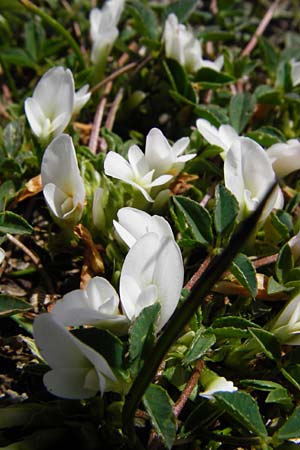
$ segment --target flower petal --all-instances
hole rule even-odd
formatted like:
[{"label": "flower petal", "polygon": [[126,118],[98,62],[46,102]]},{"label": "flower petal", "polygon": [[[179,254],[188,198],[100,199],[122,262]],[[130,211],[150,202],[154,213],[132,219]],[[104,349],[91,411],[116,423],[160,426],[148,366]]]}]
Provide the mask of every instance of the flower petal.
[{"label": "flower petal", "polygon": [[[69,369],[63,368],[51,370],[44,375],[43,381],[48,391],[54,395],[62,398],[73,399],[86,399],[95,396],[99,390],[99,382],[93,386],[89,382],[89,387],[85,387],[86,378],[90,371],[86,368],[73,368]],[[93,370],[96,376],[97,378],[97,375],[94,369]]]},{"label": "flower petal", "polygon": [[110,151],[106,156],[104,163],[104,170],[106,175],[119,179],[123,181],[128,182],[128,180],[132,178],[133,172],[128,162],[125,158],[116,152]]}]

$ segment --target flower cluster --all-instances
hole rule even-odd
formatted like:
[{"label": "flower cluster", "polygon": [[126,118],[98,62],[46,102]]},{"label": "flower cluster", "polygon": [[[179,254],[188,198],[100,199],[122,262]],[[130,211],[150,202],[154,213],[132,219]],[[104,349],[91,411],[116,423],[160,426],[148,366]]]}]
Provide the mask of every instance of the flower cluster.
[{"label": "flower cluster", "polygon": [[[93,395],[98,391],[111,390],[111,382],[116,381],[104,358],[82,343],[63,327],[89,325],[111,330],[117,335],[127,334],[129,326],[138,316],[144,308],[158,302],[160,306],[160,313],[157,325],[157,332],[166,324],[176,308],[182,288],[184,269],[180,250],[174,239],[171,229],[165,219],[130,208],[123,208],[119,213],[119,222],[114,222],[119,235],[130,247],[123,264],[120,276],[119,296],[114,288],[105,278],[99,277],[92,278],[85,289],[78,289],[70,292],[57,302],[50,313],[39,316],[35,319],[34,335],[42,354],[52,369],[44,378],[47,389],[59,396],[74,398],[85,398]],[[56,339],[50,342],[45,340],[45,326],[53,329],[56,333]],[[65,387],[67,376],[70,380],[69,386]],[[60,353],[55,355],[59,341]],[[69,352],[70,356],[64,360],[64,355]],[[139,219],[132,224],[132,217]]]},{"label": "flower cluster", "polygon": [[168,17],[165,23],[165,27],[163,36],[163,40],[165,44],[165,52],[167,57],[178,61],[189,72],[195,72],[201,68],[207,67],[217,71],[221,71],[224,61],[223,56],[220,56],[215,62],[203,59],[202,52],[201,42],[193,36],[193,32],[187,29],[185,25],[179,23],[176,15],[172,13]]},{"label": "flower cluster", "polygon": [[152,188],[165,186],[169,182],[182,170],[184,163],[194,158],[196,154],[182,155],[189,144],[189,138],[182,138],[177,141],[171,146],[161,131],[156,128],[151,129],[146,138],[145,153],[136,145],[131,146],[128,151],[128,161],[118,153],[110,151],[107,155],[104,163],[104,168],[106,175],[119,179],[131,185],[142,193],[147,201],[152,202],[151,192]]},{"label": "flower cluster", "polygon": [[[198,119],[196,123],[198,130],[210,144],[220,147],[223,151],[221,155],[224,159],[224,179],[226,187],[233,193],[238,201],[240,209],[239,217],[240,219],[246,216],[254,210],[269,188],[275,180],[277,176],[284,176],[300,167],[300,142],[296,140],[291,140],[286,143],[278,144],[274,144],[265,151],[257,142],[247,137],[240,137],[237,133],[234,128],[229,125],[221,125],[218,129],[212,125],[206,120],[202,119]],[[283,196],[279,187],[277,187],[265,208],[261,218],[261,223],[267,218],[272,209],[280,209],[283,205]]]},{"label": "flower cluster", "polygon": [[93,64],[104,65],[113,45],[119,34],[117,27],[118,22],[124,8],[125,0],[107,0],[101,10],[98,8],[93,8],[90,13],[90,33],[92,44],[91,60]]}]

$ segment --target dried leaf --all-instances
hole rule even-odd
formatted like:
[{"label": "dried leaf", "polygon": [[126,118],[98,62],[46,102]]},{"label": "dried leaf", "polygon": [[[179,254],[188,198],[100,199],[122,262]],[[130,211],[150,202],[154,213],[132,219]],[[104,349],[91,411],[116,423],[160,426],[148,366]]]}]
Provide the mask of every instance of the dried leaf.
[{"label": "dried leaf", "polygon": [[105,270],[103,260],[98,250],[99,246],[94,243],[90,233],[82,224],[79,224],[74,227],[74,232],[77,237],[81,239],[82,243],[85,248],[84,257],[84,262],[82,267],[80,288],[85,288],[89,280],[94,276],[103,274]]},{"label": "dried leaf", "polygon": [[37,175],[29,180],[25,185],[25,188],[21,191],[16,200],[17,204],[18,203],[28,198],[32,197],[36,195],[42,191],[42,188],[41,175]]}]

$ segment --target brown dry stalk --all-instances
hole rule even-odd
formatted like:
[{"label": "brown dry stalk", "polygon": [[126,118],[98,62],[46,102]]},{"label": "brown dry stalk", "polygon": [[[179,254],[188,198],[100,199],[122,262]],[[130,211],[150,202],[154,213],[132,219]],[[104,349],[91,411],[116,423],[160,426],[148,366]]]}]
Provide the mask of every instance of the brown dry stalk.
[{"label": "brown dry stalk", "polygon": [[138,62],[132,62],[118,69],[96,85],[91,88],[89,92],[93,93],[99,90],[110,82],[112,81],[121,75],[132,70],[133,69],[138,66]]},{"label": "brown dry stalk", "polygon": [[274,0],[276,1],[272,2],[269,8],[265,14],[263,18],[259,24],[254,34],[249,42],[242,52],[240,57],[244,57],[249,55],[255,47],[257,45],[258,39],[262,35],[272,19],[275,12],[280,2],[280,0]]},{"label": "brown dry stalk", "polygon": [[203,361],[199,359],[196,363],[195,367],[191,376],[186,385],[179,398],[175,404],[173,408],[173,412],[176,418],[177,417],[178,417],[190,396],[195,386],[197,385],[201,371],[205,365]]},{"label": "brown dry stalk", "polygon": [[106,86],[103,97],[101,99],[97,107],[91,132],[89,142],[89,148],[92,153],[95,154],[97,153],[98,141],[99,134],[104,114],[105,109],[107,102],[107,97],[112,87],[112,82],[109,82]]},{"label": "brown dry stalk", "polygon": [[197,271],[196,271],[184,287],[186,289],[191,290],[197,281],[201,276],[202,274],[206,269],[209,265],[212,259],[212,256],[209,254],[201,264]]},{"label": "brown dry stalk", "polygon": [[105,123],[105,127],[110,131],[112,130],[118,109],[122,101],[124,93],[124,89],[122,88],[120,88],[112,104]]},{"label": "brown dry stalk", "polygon": [[260,267],[275,263],[277,261],[278,255],[279,254],[275,254],[254,260],[252,263],[255,268],[260,268]]}]

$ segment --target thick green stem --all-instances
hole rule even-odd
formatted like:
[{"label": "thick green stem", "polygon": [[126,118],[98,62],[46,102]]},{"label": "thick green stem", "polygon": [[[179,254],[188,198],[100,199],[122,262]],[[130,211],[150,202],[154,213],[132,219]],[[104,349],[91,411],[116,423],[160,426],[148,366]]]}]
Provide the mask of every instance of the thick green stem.
[{"label": "thick green stem", "polygon": [[18,0],[22,5],[31,12],[39,16],[46,23],[54,29],[60,34],[61,34],[64,38],[69,44],[76,54],[81,67],[84,69],[86,65],[84,60],[80,49],[76,42],[67,30],[58,22],[31,2],[30,0]]},{"label": "thick green stem", "polygon": [[266,203],[276,186],[276,182],[270,189],[260,204],[256,211],[243,222],[238,230],[232,238],[229,244],[220,255],[216,256],[208,267],[204,271],[191,290],[190,294],[181,307],[177,309],[167,324],[163,333],[150,353],[134,382],[126,398],[123,411],[123,432],[128,438],[129,443],[133,448],[137,448],[138,440],[134,428],[134,420],[135,412],[147,388],[154,377],[161,362],[171,345],[176,339],[181,331],[188,323],[197,309],[198,309],[202,301],[244,245],[246,240],[254,230]]}]

